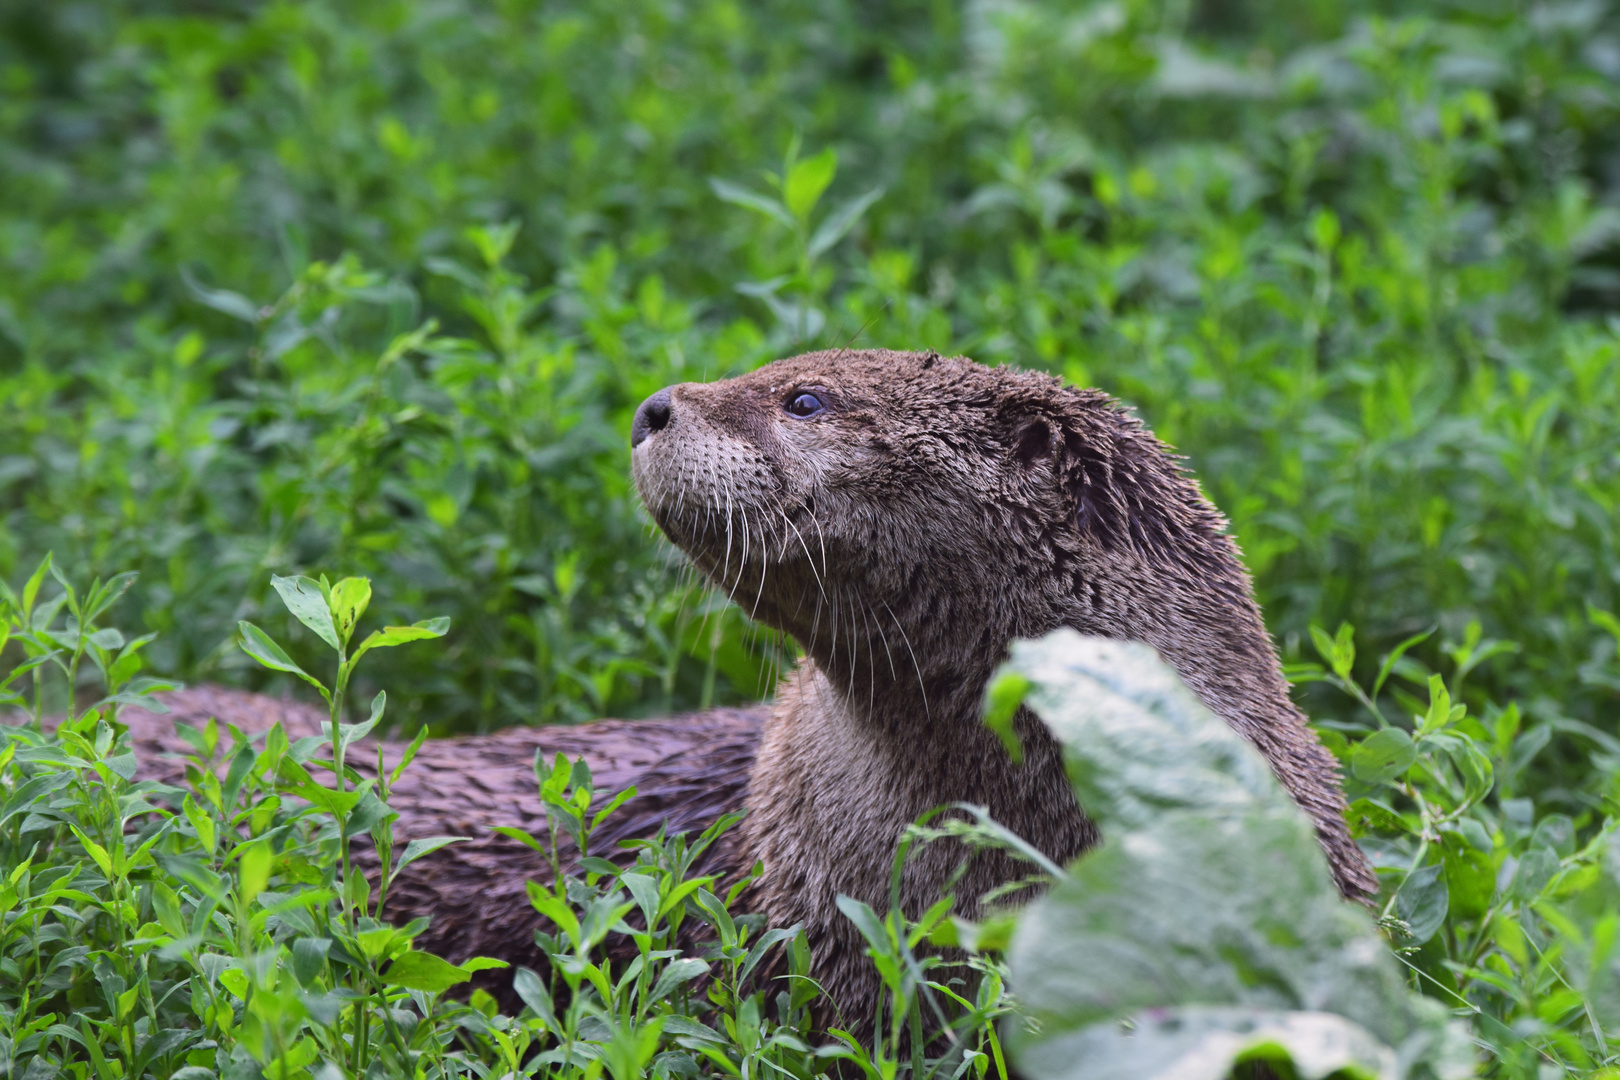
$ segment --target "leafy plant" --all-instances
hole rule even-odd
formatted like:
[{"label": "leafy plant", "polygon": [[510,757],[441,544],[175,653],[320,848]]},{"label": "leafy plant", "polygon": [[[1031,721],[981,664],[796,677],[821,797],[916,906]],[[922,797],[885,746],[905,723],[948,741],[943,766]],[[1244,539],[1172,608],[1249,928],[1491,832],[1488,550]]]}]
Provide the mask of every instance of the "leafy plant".
[{"label": "leafy plant", "polygon": [[[552,872],[528,892],[548,928],[536,934],[545,972],[519,968],[512,983],[525,1011],[506,1017],[482,989],[463,1002],[448,995],[480,972],[507,966],[481,957],[455,964],[412,946],[428,920],[393,926],[386,917],[389,886],[406,866],[463,837],[417,837],[397,851],[389,795],[427,736],[423,728],[388,771],[380,747],[373,776],[356,771],[350,752],[383,721],[388,698],[379,691],[362,723],[345,723],[345,699],[358,661],[373,650],[444,636],[443,618],[356,635],[371,595],[365,578],[273,578],[287,609],[333,652],[330,682],[307,672],[268,633],[244,621],[240,645],[258,662],[306,681],[331,704],[325,734],[290,742],[278,723],[259,739],[216,723],[181,731],[192,745],[184,790],[142,780],[115,710],[130,702],[161,711],[155,679],[135,686],[120,639],[94,626],[126,579],[37,602],[49,562],[0,611],[27,656],[10,677],[52,664],[62,678],[77,674],[73,659],[84,650],[97,657],[106,696],[46,729],[37,706],[26,723],[0,729],[0,1070],[6,1075],[319,1078],[368,1075],[600,1077],[777,1074],[809,1080],[845,1059],[877,1080],[896,1076],[899,1029],[870,1049],[849,1036],[817,1047],[808,1011],[820,996],[799,928],[767,928],[759,916],[732,913],[751,877],[731,883],[691,873],[695,863],[738,818],[725,817],[697,837],[655,835],[608,859],[591,848],[592,833],[636,792],[599,798],[585,761],[535,761],[540,795],[548,809],[548,835],[500,829],[542,855]],[[976,1003],[961,997],[962,980],[895,982],[894,1015],[909,1018],[913,1075],[958,1077],[973,1064],[985,1075],[1004,1003],[993,962],[981,960]],[[938,958],[919,960],[913,950],[946,914],[948,898],[916,924],[862,910],[862,927],[894,927],[903,938],[874,937],[874,957],[885,972],[933,970]],[[953,1003],[948,1017],[935,1000],[925,1029],[920,1000],[938,993]],[[370,844],[365,866],[351,858],[355,842]],[[925,1056],[924,1048],[943,1036],[945,1056]],[[578,859],[564,861],[564,836]]]},{"label": "leafy plant", "polygon": [[1259,752],[1202,705],[1147,646],[1084,638],[1067,630],[1016,645],[1006,670],[1060,741],[1078,799],[1103,830],[1104,843],[1077,863],[1021,920],[1011,949],[1012,983],[1031,1020],[1017,1042],[1019,1065],[1037,1077],[1224,1076],[1237,1064],[1262,1061],[1304,1077],[1468,1076],[1474,1069],[1462,1028],[1447,1028],[1445,1007],[1410,991],[1370,916],[1340,899],[1309,819],[1292,801]]}]

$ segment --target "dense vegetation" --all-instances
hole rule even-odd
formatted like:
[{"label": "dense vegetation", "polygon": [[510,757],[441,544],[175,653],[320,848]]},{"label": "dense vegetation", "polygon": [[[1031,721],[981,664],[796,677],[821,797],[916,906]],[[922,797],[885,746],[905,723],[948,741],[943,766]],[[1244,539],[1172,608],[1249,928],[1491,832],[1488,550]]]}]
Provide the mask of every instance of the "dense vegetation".
[{"label": "dense vegetation", "polygon": [[[1611,307],[1620,300],[1620,210],[1614,208],[1620,30],[1602,3],[1423,5],[1374,17],[1349,3],[746,5],[720,0],[480,5],[369,0],[361,3],[37,5],[10,15],[1,36],[0,183],[0,570],[16,581],[48,550],[76,577],[139,570],[132,621],[155,631],[154,665],[184,679],[258,680],[228,643],[238,616],[272,616],[266,571],[365,571],[392,622],[443,612],[455,625],[441,663],[387,659],[372,672],[419,717],[461,727],[688,707],[712,695],[756,695],[759,648],[742,621],[685,592],[627,490],[625,432],[635,403],[669,381],[711,377],[815,344],[931,347],[1051,370],[1117,392],[1187,455],[1243,543],[1274,629],[1294,656],[1308,655],[1307,626],[1357,625],[1369,656],[1438,623],[1415,657],[1434,667],[1471,624],[1521,650],[1472,674],[1472,686],[1526,703],[1539,723],[1595,719],[1616,691],[1586,606],[1614,611],[1620,426]],[[1585,782],[1577,745],[1559,746],[1562,786]]]},{"label": "dense vegetation", "polygon": [[[114,683],[140,669],[115,657],[132,640],[149,672],[314,692],[239,650],[238,619],[260,623],[310,670],[325,670],[326,644],[282,607],[270,574],[366,574],[378,625],[450,615],[444,647],[377,651],[357,674],[350,700],[393,695],[385,723],[455,729],[653,712],[763,694],[783,646],[678,571],[636,507],[626,476],[628,415],[645,393],[823,344],[928,347],[1049,370],[1118,393],[1183,452],[1232,523],[1308,705],[1347,764],[1358,819],[1388,885],[1382,912],[1419,989],[1466,1013],[1503,1075],[1599,1068],[1620,1028],[1609,967],[1616,895],[1608,852],[1620,764],[1620,550],[1620,16],[1602,2],[1359,5],[1337,2],[847,4],[649,0],[602,3],[105,2],[15,6],[0,19],[0,576],[19,587],[49,550],[68,582],[137,571],[103,658]],[[50,816],[0,821],[14,910],[7,935],[128,897],[68,826],[112,852],[119,807],[116,743],[87,720],[73,753],[8,763],[7,809],[37,770],[85,778]],[[91,930],[113,966],[135,956],[116,915],[0,943],[8,958],[94,1024],[136,1023],[119,996],[181,978],[143,967],[96,1007],[112,983],[81,953],[48,976],[40,966]],[[312,853],[308,883],[337,880],[329,826],[276,820],[274,810],[247,830]],[[18,635],[79,635],[47,577],[48,626],[10,610]],[[384,993],[359,981],[364,966],[315,972],[319,993]],[[58,678],[44,680],[46,710],[83,709]],[[232,931],[254,902],[220,893]],[[257,951],[251,916],[224,950]],[[364,933],[347,901],[330,935]],[[191,819],[164,843],[193,844],[203,828]],[[36,839],[50,874],[21,870]],[[0,657],[0,676],[28,655],[19,641]],[[33,1006],[4,1001],[15,1034]],[[276,797],[273,776],[238,806]]]}]

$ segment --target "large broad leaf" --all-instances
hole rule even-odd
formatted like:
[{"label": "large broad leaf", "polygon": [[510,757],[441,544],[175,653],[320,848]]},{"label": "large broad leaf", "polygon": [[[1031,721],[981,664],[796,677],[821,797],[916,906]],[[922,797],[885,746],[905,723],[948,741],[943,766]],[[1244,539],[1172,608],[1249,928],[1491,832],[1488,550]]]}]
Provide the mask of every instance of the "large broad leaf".
[{"label": "large broad leaf", "polygon": [[1293,810],[1294,805],[1259,752],[1208,711],[1149,647],[1083,636],[1065,629],[1037,641],[1015,643],[1009,670],[1031,683],[1025,699],[1064,746],[1065,762],[1082,806],[1107,832],[1156,824],[1170,811],[1241,812],[1270,808]]},{"label": "large broad leaf", "polygon": [[1022,919],[1011,950],[1015,992],[1049,1030],[1109,1022],[1148,1008],[1185,1005],[1248,1005],[1268,1010],[1331,1011],[1345,1016],[1395,1046],[1411,1032],[1406,989],[1396,965],[1366,913],[1340,900],[1308,823],[1299,814],[1269,809],[1220,817],[1186,814],[1157,828],[1110,837]]},{"label": "large broad leaf", "polygon": [[1257,1009],[1195,1007],[1153,1011],[1133,1017],[1130,1025],[1099,1024],[1047,1040],[1020,1058],[1021,1067],[1039,1076],[1072,1076],[1100,1080],[1226,1080],[1235,1061],[1290,1062],[1299,1080],[1315,1080],[1335,1074],[1355,1080],[1394,1076],[1396,1057],[1386,1045],[1352,1022],[1331,1013],[1309,1012],[1268,1013]]},{"label": "large broad leaf", "polygon": [[1035,1023],[1020,1026],[1012,1040],[1021,1070],[1038,1080],[1103,1080],[1117,1076],[1221,1077],[1248,1054],[1288,1060],[1302,1077],[1344,1070],[1350,1075],[1396,1077],[1413,1061],[1441,1075],[1468,1075],[1472,1063],[1457,1047],[1439,1009],[1411,994],[1367,911],[1341,900],[1309,819],[1292,802],[1257,750],[1199,702],[1146,646],[1086,638],[1067,630],[1015,646],[1008,669],[1031,684],[1026,700],[1059,738],[1080,802],[1101,825],[1105,842],[1072,866],[1068,877],[1023,915],[1010,951],[1013,989]]}]

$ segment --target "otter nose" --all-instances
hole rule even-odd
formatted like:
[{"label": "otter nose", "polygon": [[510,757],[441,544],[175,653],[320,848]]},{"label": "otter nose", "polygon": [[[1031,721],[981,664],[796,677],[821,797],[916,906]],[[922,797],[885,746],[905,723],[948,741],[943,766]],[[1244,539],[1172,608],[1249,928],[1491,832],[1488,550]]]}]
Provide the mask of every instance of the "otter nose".
[{"label": "otter nose", "polygon": [[671,392],[669,388],[664,388],[647,398],[638,408],[633,420],[631,432],[631,445],[633,449],[640,446],[650,434],[661,430],[668,426],[672,418],[672,407]]}]

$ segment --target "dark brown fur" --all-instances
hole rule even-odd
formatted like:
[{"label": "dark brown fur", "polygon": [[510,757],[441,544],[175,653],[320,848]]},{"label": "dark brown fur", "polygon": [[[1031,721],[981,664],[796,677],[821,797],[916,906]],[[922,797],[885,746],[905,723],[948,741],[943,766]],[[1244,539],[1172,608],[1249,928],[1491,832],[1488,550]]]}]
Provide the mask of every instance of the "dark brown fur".
[{"label": "dark brown fur", "polygon": [[[747,611],[798,640],[808,656],[778,691],[749,787],[744,846],[765,865],[753,900],[775,926],[804,923],[816,947],[818,974],[849,1019],[870,1016],[877,985],[856,930],[834,906],[839,893],[885,907],[894,845],[904,826],[936,805],[975,802],[1055,859],[1068,861],[1097,840],[1095,830],[1075,804],[1054,741],[1029,713],[1017,718],[1028,760],[1015,766],[980,721],[982,690],[1010,640],[1064,627],[1153,645],[1209,707],[1252,741],[1314,822],[1344,894],[1365,899],[1378,887],[1345,825],[1337,767],[1293,704],[1226,523],[1162,443],[1104,393],[1067,387],[1053,377],[925,354],[838,351],[784,359],[735,380],[672,387],[661,423],[634,450],[633,472],[647,506],[664,532]],[[908,907],[919,909],[938,896],[960,855],[940,844],[909,865],[902,890]],[[1018,871],[1007,858],[980,855],[957,889],[963,907]],[[808,419],[790,415],[785,406],[806,391],[826,406]]]}]

